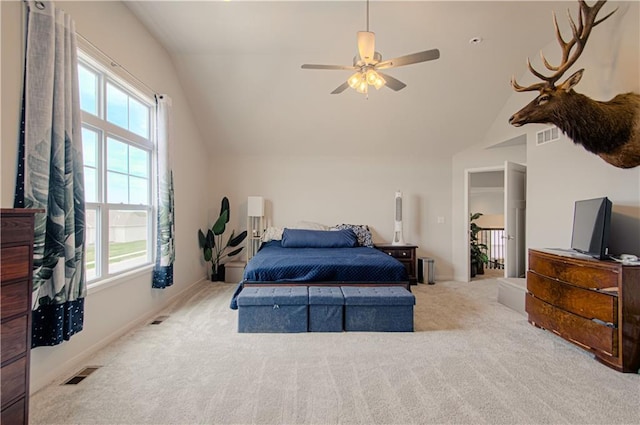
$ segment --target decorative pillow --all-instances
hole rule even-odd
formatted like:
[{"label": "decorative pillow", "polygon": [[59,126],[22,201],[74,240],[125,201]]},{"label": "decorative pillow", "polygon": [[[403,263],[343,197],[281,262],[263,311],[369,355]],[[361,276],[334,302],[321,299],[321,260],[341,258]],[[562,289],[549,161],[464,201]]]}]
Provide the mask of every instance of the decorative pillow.
[{"label": "decorative pillow", "polygon": [[330,230],[330,227],[326,225],[320,223],[308,221],[298,221],[295,226],[292,227],[292,229],[297,229],[318,230]]},{"label": "decorative pillow", "polygon": [[336,230],[351,229],[356,234],[359,246],[374,247],[371,233],[367,225],[340,224],[333,227],[332,226],[332,230]]},{"label": "decorative pillow", "polygon": [[293,229],[285,228],[283,232],[282,243],[282,247],[289,248],[349,248],[358,246],[357,238],[353,230],[347,229],[336,231],[313,230],[301,229]]},{"label": "decorative pillow", "polygon": [[268,227],[264,232],[261,238],[263,242],[268,242],[272,240],[281,240],[282,238],[283,233],[283,229],[278,227]]}]

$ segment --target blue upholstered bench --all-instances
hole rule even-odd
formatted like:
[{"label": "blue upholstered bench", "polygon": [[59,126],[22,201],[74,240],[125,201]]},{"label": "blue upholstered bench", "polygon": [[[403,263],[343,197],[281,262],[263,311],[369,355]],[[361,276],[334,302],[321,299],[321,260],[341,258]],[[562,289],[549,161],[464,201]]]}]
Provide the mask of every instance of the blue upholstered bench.
[{"label": "blue upholstered bench", "polygon": [[309,289],[309,332],[342,332],[343,328],[343,310],[344,300],[342,290],[338,287],[331,287],[311,286]]},{"label": "blue upholstered bench", "polygon": [[280,286],[263,286],[259,287],[245,287],[237,297],[238,309],[238,332],[245,333],[286,333],[307,332],[308,324],[308,292],[307,287],[299,286],[294,287]]},{"label": "blue upholstered bench", "polygon": [[403,287],[362,287],[342,286],[341,289],[344,295],[345,309],[345,327],[345,331],[401,332],[413,332],[413,307],[415,303],[415,296]]}]

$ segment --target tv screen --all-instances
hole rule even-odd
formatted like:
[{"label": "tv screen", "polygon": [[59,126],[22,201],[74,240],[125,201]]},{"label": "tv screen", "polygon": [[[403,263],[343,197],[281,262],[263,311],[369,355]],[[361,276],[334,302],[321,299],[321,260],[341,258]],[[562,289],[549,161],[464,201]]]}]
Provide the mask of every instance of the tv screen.
[{"label": "tv screen", "polygon": [[571,248],[574,250],[591,256],[600,259],[604,259],[608,257],[608,246],[612,203],[605,197],[592,199],[575,201]]}]

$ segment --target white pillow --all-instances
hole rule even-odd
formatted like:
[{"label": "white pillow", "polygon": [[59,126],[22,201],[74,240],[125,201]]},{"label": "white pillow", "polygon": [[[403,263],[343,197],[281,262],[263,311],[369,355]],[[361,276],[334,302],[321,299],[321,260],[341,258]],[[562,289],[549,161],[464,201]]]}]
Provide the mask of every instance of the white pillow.
[{"label": "white pillow", "polygon": [[330,228],[329,226],[322,224],[314,222],[306,221],[298,221],[295,226],[290,228],[296,229],[315,230],[329,230]]},{"label": "white pillow", "polygon": [[284,229],[283,228],[275,227],[268,227],[263,234],[261,238],[263,242],[268,242],[272,240],[281,240],[282,238],[283,233]]}]

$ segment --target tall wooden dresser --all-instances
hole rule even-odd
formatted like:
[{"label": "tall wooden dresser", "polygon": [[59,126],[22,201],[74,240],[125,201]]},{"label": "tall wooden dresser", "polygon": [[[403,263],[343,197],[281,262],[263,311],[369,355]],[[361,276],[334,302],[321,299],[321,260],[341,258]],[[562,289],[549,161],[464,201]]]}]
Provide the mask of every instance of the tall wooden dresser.
[{"label": "tall wooden dresser", "polygon": [[597,360],[618,371],[637,373],[640,367],[640,266],[626,265],[612,261],[603,261],[583,256],[555,250],[529,250],[529,269],[527,275],[526,309],[530,323],[550,331],[592,352]]},{"label": "tall wooden dresser", "polygon": [[32,268],[34,225],[34,214],[38,211],[23,209],[0,209],[1,231],[0,271],[1,283],[0,293],[1,303],[1,332],[0,336],[1,358],[1,424],[28,424],[29,376],[31,337],[31,318]]}]

